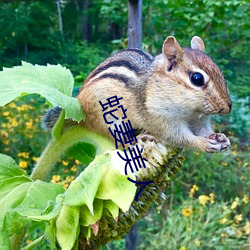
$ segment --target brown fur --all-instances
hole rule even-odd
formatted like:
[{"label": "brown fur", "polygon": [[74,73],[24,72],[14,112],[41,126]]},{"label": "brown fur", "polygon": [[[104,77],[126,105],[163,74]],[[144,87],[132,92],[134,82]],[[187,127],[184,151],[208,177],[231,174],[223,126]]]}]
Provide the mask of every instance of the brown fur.
[{"label": "brown fur", "polygon": [[[102,108],[98,101],[105,103],[107,98],[115,96],[124,98],[119,103],[128,110],[126,114],[134,129],[141,129],[146,131],[162,143],[182,147],[195,147],[209,152],[220,151],[223,146],[221,142],[217,142],[216,147],[208,138],[213,132],[208,118],[208,114],[215,113],[228,113],[231,108],[231,104],[224,77],[218,67],[208,56],[203,53],[204,47],[203,41],[198,37],[193,37],[191,45],[197,49],[182,49],[174,37],[168,37],[163,45],[163,53],[155,58],[145,52],[138,50],[125,50],[113,55],[98,66],[87,78],[78,96],[78,98],[87,115],[87,118],[84,124],[88,128],[107,135],[113,139],[109,132],[108,127],[103,118]],[[190,82],[189,73],[194,70],[202,70],[208,79],[204,86],[200,87],[195,86]],[[123,113],[119,111],[115,114],[121,119]]]}]

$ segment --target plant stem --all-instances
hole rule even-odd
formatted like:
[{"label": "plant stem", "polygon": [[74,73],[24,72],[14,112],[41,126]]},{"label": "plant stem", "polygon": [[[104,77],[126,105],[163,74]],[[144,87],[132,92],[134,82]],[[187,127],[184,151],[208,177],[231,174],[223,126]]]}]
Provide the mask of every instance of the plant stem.
[{"label": "plant stem", "polygon": [[44,151],[38,161],[30,177],[34,180],[40,179],[41,180],[46,180],[46,179],[58,160],[59,160],[62,154],[71,146],[79,142],[84,142],[92,144],[96,147],[96,155],[102,154],[107,150],[114,148],[114,144],[107,138],[97,133],[91,131],[81,126],[73,126],[64,130],[60,138],[52,138]]}]

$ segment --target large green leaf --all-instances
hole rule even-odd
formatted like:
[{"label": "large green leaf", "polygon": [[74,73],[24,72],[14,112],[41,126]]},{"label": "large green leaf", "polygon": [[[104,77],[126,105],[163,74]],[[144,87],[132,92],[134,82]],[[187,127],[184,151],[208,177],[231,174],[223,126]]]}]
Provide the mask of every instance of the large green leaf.
[{"label": "large green leaf", "polygon": [[80,225],[83,226],[87,226],[95,224],[102,216],[103,214],[103,203],[104,201],[99,199],[95,199],[93,203],[94,213],[94,215],[90,212],[86,205],[82,206],[81,205],[80,212]]},{"label": "large green leaf", "polygon": [[[31,180],[24,171],[20,169],[11,157],[4,155],[0,155],[0,202],[1,206],[0,213],[0,249],[9,249],[9,237],[15,233],[21,233],[23,228],[28,225],[35,216],[39,217],[45,213],[49,213],[52,220],[59,214],[61,208],[63,199],[57,198],[58,194],[64,193],[63,186],[50,183],[46,183],[39,180],[35,181]],[[39,220],[43,223],[45,221]]]},{"label": "large green leaf", "polygon": [[65,198],[64,203],[71,206],[78,206],[87,205],[87,206],[93,215],[93,203],[96,193],[105,173],[108,166],[109,166],[110,156],[108,153],[101,155],[96,157],[94,161],[72,182],[68,189],[65,193]]},{"label": "large green leaf", "polygon": [[[23,176],[21,175],[28,177],[26,173],[18,166],[14,160],[14,159],[9,156],[1,154],[0,155],[0,181],[3,180],[5,180],[12,177]],[[3,190],[1,189],[0,189],[1,192]]]},{"label": "large green leaf", "polygon": [[67,250],[71,250],[73,247],[77,238],[79,233],[79,229],[80,225],[79,224],[79,220],[80,208],[66,205],[64,205],[61,210],[60,214],[56,221],[56,237],[62,249]]},{"label": "large green leaf", "polygon": [[104,200],[104,205],[103,203],[104,208],[106,208],[110,213],[115,220],[118,217],[119,213],[119,208],[115,203],[110,200]]},{"label": "large green leaf", "polygon": [[24,176],[16,176],[18,177],[13,177],[3,180],[0,181],[0,201],[6,196],[14,189],[18,186],[26,182],[30,182],[31,181],[28,177]]},{"label": "large green leaf", "polygon": [[26,196],[20,205],[20,207],[21,207],[27,210],[31,208],[34,209],[40,210],[42,212],[47,206],[48,201],[53,200],[51,201],[55,200],[58,194],[64,193],[64,189],[61,185],[50,183],[43,182],[39,180],[33,182],[28,191]]},{"label": "large green leaf", "polygon": [[[97,156],[93,162],[80,174],[76,180],[72,182],[68,189],[65,193],[65,198],[64,203],[71,206],[79,206],[86,205],[92,214],[94,216],[93,202],[96,197],[103,200],[111,200],[124,211],[127,211],[133,200],[136,191],[136,187],[134,184],[127,180],[127,176],[121,174],[112,164],[113,164],[111,160],[112,154],[116,154],[116,151],[111,151],[101,155]],[[120,159],[114,164],[124,165],[124,161]]]},{"label": "large green leaf", "polygon": [[[127,176],[125,175],[121,175],[119,171],[109,166],[103,177],[102,182],[101,182],[97,192],[96,197],[97,198],[105,200],[111,200],[121,208],[124,212],[128,211],[131,204],[134,198],[136,190],[136,188],[135,184],[128,181]],[[134,177],[130,176],[130,177],[134,179]]]},{"label": "large green leaf", "polygon": [[0,72],[0,107],[8,103],[13,100],[17,97],[23,95],[36,93],[44,97],[54,106],[59,106],[65,110],[66,114],[66,118],[71,118],[74,120],[79,121],[83,119],[84,115],[80,104],[76,98],[71,97],[73,89],[74,80],[70,71],[64,67],[60,65],[51,65],[43,66],[35,65],[35,66],[25,62],[22,62],[22,66],[17,66],[13,68],[4,68],[2,72]]},{"label": "large green leaf", "polygon": [[68,149],[66,153],[70,156],[78,160],[86,165],[87,165],[91,162],[92,162],[95,157],[96,152],[96,148],[91,144],[83,142],[78,142],[80,143],[75,144]]}]

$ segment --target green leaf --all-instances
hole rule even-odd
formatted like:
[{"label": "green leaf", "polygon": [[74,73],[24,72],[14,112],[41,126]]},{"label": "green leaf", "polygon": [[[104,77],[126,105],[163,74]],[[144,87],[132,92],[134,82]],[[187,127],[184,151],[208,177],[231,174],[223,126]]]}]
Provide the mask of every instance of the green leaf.
[{"label": "green leaf", "polygon": [[[123,212],[124,212],[128,211],[131,204],[134,199],[135,194],[137,189],[134,183],[132,183],[128,180],[126,175],[121,175],[119,171],[113,168],[109,167],[106,172],[100,185],[98,191],[96,195],[96,198],[107,200],[111,200],[121,208]],[[136,178],[131,176],[129,176],[134,179]]]},{"label": "green leaf", "polygon": [[26,209],[27,213],[29,209],[35,209],[41,212],[47,207],[47,202],[51,200],[54,201],[58,194],[64,193],[64,189],[61,185],[50,183],[43,182],[39,180],[38,180],[34,182],[33,182],[28,191],[26,196],[23,201],[20,205],[20,208],[22,208]]},{"label": "green leaf", "polygon": [[[62,204],[63,199],[55,198],[60,194],[65,192],[61,185],[57,185],[50,183],[46,183],[39,180],[32,182],[30,178],[26,174],[26,173],[19,168],[12,158],[4,155],[0,155],[1,162],[0,167],[0,201],[1,205],[0,216],[0,233],[2,240],[3,238],[1,249],[3,249],[9,245],[9,237],[15,233],[21,233],[23,228],[29,224],[32,218],[28,218],[27,216],[41,216],[44,211],[51,214],[49,215],[54,219],[59,214]],[[52,206],[51,203],[55,204],[58,206]]]},{"label": "green leaf", "polygon": [[46,227],[45,234],[46,239],[50,242],[51,248],[52,249],[56,249],[56,230],[55,221],[51,221]]},{"label": "green leaf", "polygon": [[[21,176],[26,176],[28,179],[28,176],[16,163],[11,157],[6,155],[0,154],[0,181],[3,180],[14,177]],[[1,188],[0,190],[2,191]]]},{"label": "green leaf", "polygon": [[21,210],[18,210],[20,214],[28,216],[28,218],[29,218],[33,220],[40,221],[44,221],[48,222],[53,220],[56,219],[60,212],[63,205],[61,204],[57,204],[57,202],[54,206],[53,210],[46,214],[46,213],[41,215],[37,215],[31,214],[33,215],[28,215],[24,213],[23,214]]},{"label": "green leaf", "polygon": [[35,249],[35,247],[39,246],[44,240],[45,236],[44,238],[44,235],[41,236],[35,240],[31,242],[31,243],[26,246],[20,249],[23,250],[30,250]]},{"label": "green leaf", "polygon": [[87,226],[95,224],[102,216],[103,212],[103,200],[95,199],[93,204],[94,214],[92,214],[86,205],[80,207],[80,225],[83,226]]},{"label": "green leaf", "polygon": [[1,228],[1,224],[0,226],[0,249],[3,250],[9,250],[11,249],[10,245],[10,241],[8,236]]},{"label": "green leaf", "polygon": [[78,121],[78,122],[84,118],[83,110],[80,104],[76,98],[71,97],[73,89],[74,80],[70,71],[64,67],[60,65],[51,65],[43,66],[35,65],[35,66],[25,62],[22,62],[22,66],[17,66],[13,68],[4,68],[2,72],[0,72],[0,107],[8,103],[13,100],[17,97],[23,95],[36,93],[44,97],[54,106],[59,106],[65,110],[66,114],[66,118],[71,118],[74,120]]},{"label": "green leaf", "polygon": [[96,152],[96,148],[91,144],[83,142],[78,142],[80,143],[75,144],[67,150],[66,154],[67,154],[71,157],[78,160],[86,165],[87,165],[91,162],[92,162],[95,157]]},{"label": "green leaf", "polygon": [[25,176],[16,176],[18,177],[13,177],[3,180],[0,181],[0,200],[5,197],[9,193],[18,186],[22,184],[23,183],[27,182],[31,182],[30,178],[29,178]]},{"label": "green leaf", "polygon": [[89,227],[85,227],[81,226],[80,229],[81,234],[82,236],[83,234],[84,238],[89,239],[90,238],[92,233],[92,229]]},{"label": "green leaf", "polygon": [[[114,167],[111,162],[111,153],[117,154],[115,150],[98,156],[90,164],[71,184],[68,189],[65,193],[65,197],[64,204],[72,206],[81,206],[86,205],[92,214],[94,214],[93,207],[93,202],[96,197],[103,200],[111,200],[117,205],[124,211],[128,210],[134,198],[136,191],[136,187],[134,184],[127,180],[127,176],[123,175],[116,169]],[[114,164],[124,164],[124,160],[120,159]],[[136,177],[130,176],[134,179]]]},{"label": "green leaf", "polygon": [[110,200],[104,200],[104,205],[103,203],[104,208],[108,209],[108,210],[111,214],[114,219],[118,218],[119,212],[119,208],[115,203]]},{"label": "green leaf", "polygon": [[15,188],[3,198],[1,200],[0,221],[3,220],[5,214],[7,210],[14,208],[15,208],[21,204],[25,197],[28,191],[32,184],[32,182],[27,182],[29,183],[24,183],[20,185]]},{"label": "green leaf", "polygon": [[79,220],[80,208],[78,207],[74,207],[66,205],[64,205],[61,211],[59,216],[56,221],[56,237],[62,249],[67,250],[71,250],[73,247],[78,237],[79,231]]},{"label": "green leaf", "polygon": [[65,193],[65,198],[64,203],[71,206],[81,206],[86,204],[92,214],[93,214],[93,203],[96,193],[101,182],[107,169],[110,165],[109,160],[110,162],[110,155],[107,153],[96,157],[94,161],[73,181]]}]

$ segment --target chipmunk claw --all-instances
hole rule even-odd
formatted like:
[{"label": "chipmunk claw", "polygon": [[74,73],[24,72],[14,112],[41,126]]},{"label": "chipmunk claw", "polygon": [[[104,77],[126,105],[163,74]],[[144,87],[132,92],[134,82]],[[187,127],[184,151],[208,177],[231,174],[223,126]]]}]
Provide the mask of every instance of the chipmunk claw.
[{"label": "chipmunk claw", "polygon": [[148,141],[155,142],[156,144],[156,140],[154,136],[150,135],[145,132],[143,133],[142,133],[137,136],[137,140],[139,144],[143,147],[146,141]]},{"label": "chipmunk claw", "polygon": [[211,134],[208,139],[208,152],[215,152],[226,151],[230,146],[230,142],[229,140],[224,134],[220,133],[213,133],[215,134]]}]

